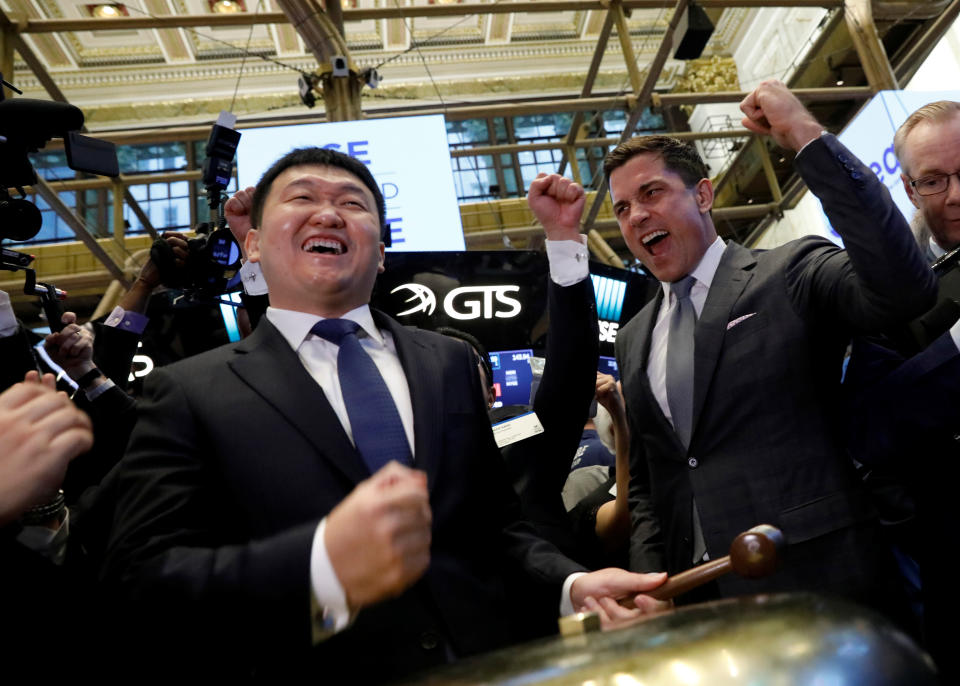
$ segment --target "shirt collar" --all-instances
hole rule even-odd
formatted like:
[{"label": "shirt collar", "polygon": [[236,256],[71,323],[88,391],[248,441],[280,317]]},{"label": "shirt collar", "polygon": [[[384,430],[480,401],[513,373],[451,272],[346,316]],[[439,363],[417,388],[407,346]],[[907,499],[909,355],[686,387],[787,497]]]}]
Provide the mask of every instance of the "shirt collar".
[{"label": "shirt collar", "polygon": [[943,248],[931,238],[928,240],[929,244],[929,248],[931,252],[934,257],[934,259],[938,259],[944,255],[948,252]]},{"label": "shirt collar", "polygon": [[[300,345],[306,340],[313,326],[324,318],[313,314],[272,307],[268,307],[266,313],[268,320],[278,329],[294,350],[299,349]],[[343,314],[341,319],[349,319],[358,323],[366,334],[380,345],[384,343],[383,336],[375,324],[368,303]]]},{"label": "shirt collar", "polygon": [[[711,285],[726,246],[722,238],[717,236],[715,240],[707,249],[698,264],[690,273],[696,280],[694,287],[700,285],[708,290]],[[662,282],[661,283],[665,297],[669,303],[670,293],[670,283]]]}]

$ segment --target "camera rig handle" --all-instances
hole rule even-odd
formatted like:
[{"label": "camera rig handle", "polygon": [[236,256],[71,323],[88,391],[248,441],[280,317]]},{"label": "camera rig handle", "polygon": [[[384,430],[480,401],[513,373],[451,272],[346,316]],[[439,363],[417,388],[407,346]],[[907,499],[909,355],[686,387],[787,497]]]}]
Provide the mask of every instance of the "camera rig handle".
[{"label": "camera rig handle", "polygon": [[52,332],[59,332],[65,327],[62,322],[63,308],[59,302],[67,297],[67,292],[60,289],[49,283],[37,282],[35,269],[25,269],[26,275],[24,293],[28,295],[36,295],[40,297],[41,305],[47,318],[49,326]]}]

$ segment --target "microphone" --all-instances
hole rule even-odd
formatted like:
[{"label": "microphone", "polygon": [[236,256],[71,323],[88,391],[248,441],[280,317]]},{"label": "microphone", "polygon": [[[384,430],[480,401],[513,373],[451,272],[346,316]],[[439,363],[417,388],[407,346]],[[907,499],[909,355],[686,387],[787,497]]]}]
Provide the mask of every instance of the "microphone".
[{"label": "microphone", "polygon": [[81,129],[84,122],[84,115],[80,109],[67,103],[23,98],[0,100],[0,135],[7,139],[7,143],[11,143],[21,137],[29,142],[40,141],[31,147],[39,147],[47,140],[56,136],[62,136],[67,132]]}]

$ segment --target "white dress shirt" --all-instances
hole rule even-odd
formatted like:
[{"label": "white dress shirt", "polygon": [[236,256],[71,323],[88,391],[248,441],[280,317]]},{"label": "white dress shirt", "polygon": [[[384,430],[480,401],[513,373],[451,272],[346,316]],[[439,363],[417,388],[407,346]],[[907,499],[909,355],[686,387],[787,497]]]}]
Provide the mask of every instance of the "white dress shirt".
[{"label": "white dress shirt", "polygon": [[[336,363],[339,347],[311,333],[311,329],[321,318],[307,313],[268,307],[265,315],[292,347],[308,372],[320,386],[351,441],[353,437],[338,377]],[[359,323],[363,331],[358,334],[361,345],[373,360],[384,379],[398,410],[415,464],[412,402],[408,385],[391,334],[376,327],[368,305],[364,305],[341,316]],[[326,522],[326,517],[318,525],[312,542],[310,572],[312,591],[314,641],[319,640],[348,626],[352,618],[345,595],[328,555],[324,541]],[[588,257],[585,235],[578,241],[546,241],[551,277],[558,285],[569,286],[588,277]],[[577,573],[567,578],[562,588],[560,614],[570,614],[573,610],[570,592],[573,581],[583,573]]]},{"label": "white dress shirt", "polygon": [[[672,417],[667,399],[666,378],[666,368],[668,337],[670,317],[677,306],[677,300],[671,291],[669,283],[661,283],[664,295],[651,336],[651,343],[647,366],[647,373],[652,392],[663,413],[672,425]],[[691,289],[690,298],[699,319],[711,285],[725,248],[725,242],[719,237],[709,246],[698,264],[689,274],[695,278],[695,282]]]}]

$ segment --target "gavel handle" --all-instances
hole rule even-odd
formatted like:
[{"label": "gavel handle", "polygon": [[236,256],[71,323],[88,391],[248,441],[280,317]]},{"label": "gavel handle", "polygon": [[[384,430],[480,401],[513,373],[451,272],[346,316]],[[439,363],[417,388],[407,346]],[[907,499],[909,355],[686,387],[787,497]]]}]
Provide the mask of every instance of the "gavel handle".
[{"label": "gavel handle", "polygon": [[731,571],[732,566],[728,555],[692,568],[668,578],[662,585],[644,594],[659,600],[668,600],[713,580]]}]

